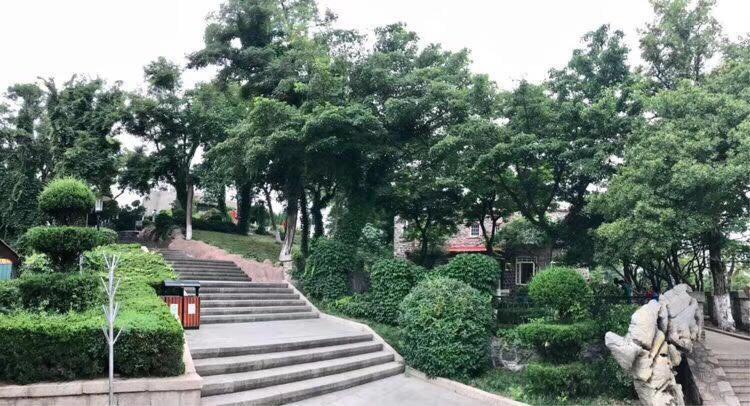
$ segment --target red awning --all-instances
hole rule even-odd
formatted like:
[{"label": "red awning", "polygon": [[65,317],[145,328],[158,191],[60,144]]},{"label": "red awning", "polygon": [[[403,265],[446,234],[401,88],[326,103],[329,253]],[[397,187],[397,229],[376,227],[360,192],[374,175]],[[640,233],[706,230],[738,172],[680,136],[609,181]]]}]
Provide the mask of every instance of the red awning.
[{"label": "red awning", "polygon": [[476,246],[456,245],[451,245],[448,249],[449,253],[475,252],[486,252],[486,248],[483,246]]}]

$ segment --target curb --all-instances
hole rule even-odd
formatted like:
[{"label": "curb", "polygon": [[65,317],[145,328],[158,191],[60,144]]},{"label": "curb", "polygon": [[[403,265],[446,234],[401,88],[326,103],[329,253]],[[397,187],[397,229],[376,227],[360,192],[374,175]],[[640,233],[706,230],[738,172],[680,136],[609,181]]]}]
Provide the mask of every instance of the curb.
[{"label": "curb", "polygon": [[409,366],[406,366],[405,376],[412,377],[422,380],[427,383],[449,390],[453,392],[479,401],[486,402],[493,405],[504,406],[524,406],[528,404],[520,402],[505,397],[484,391],[468,385],[441,377],[431,378],[427,377],[424,373]]},{"label": "curb", "polygon": [[710,326],[704,325],[704,329],[710,331],[717,333],[722,334],[736,338],[748,341],[750,341],[750,336],[735,333],[726,331]]}]

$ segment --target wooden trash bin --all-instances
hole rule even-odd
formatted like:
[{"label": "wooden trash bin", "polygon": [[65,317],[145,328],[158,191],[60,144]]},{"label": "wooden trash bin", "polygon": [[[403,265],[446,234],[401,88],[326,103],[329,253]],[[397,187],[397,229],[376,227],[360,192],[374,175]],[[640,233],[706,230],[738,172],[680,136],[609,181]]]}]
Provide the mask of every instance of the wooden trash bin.
[{"label": "wooden trash bin", "polygon": [[166,302],[169,307],[170,311],[181,324],[184,324],[183,319],[183,296],[178,296],[171,295],[169,296],[160,296]]},{"label": "wooden trash bin", "polygon": [[183,312],[182,321],[184,329],[199,329],[200,325],[200,311],[201,304],[199,296],[183,296],[183,307],[182,305]]}]

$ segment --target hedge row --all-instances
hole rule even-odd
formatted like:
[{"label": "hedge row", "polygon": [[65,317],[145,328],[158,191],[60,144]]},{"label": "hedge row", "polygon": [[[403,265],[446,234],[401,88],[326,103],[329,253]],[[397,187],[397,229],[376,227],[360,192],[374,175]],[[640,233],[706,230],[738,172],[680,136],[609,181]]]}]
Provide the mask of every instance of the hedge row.
[{"label": "hedge row", "polygon": [[[158,297],[153,287],[167,278],[174,278],[175,274],[157,254],[142,252],[137,245],[113,245],[98,248],[87,254],[88,271],[78,282],[104,276],[103,255],[118,255],[121,263],[116,275],[123,278],[117,297],[121,307],[116,324],[123,332],[115,348],[115,370],[122,376],[130,377],[149,376],[174,376],[185,372],[182,360],[183,342],[182,327]],[[0,318],[0,343],[14,343],[0,347],[0,380],[24,384],[49,380],[65,380],[94,378],[103,374],[107,365],[105,341],[101,329],[105,322],[101,309],[96,305],[80,312],[56,313],[34,313],[22,307]],[[0,284],[0,308],[4,295],[5,284]],[[56,276],[76,279],[76,275]]]},{"label": "hedge row", "polygon": [[28,230],[22,238],[22,245],[34,251],[46,254],[58,270],[68,270],[77,263],[79,255],[98,246],[114,243],[117,239],[117,233],[109,229],[98,229],[83,227],[63,226],[59,227],[35,227]]}]

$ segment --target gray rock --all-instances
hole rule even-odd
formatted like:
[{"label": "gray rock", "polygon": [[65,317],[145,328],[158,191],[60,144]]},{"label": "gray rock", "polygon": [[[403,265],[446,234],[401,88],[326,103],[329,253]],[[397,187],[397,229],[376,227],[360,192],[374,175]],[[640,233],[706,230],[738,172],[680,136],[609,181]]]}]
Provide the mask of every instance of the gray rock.
[{"label": "gray rock", "polygon": [[650,302],[639,309],[632,315],[628,333],[629,338],[647,350],[650,349],[655,334],[657,329],[657,322],[660,308],[660,304],[656,300],[651,300]]}]

